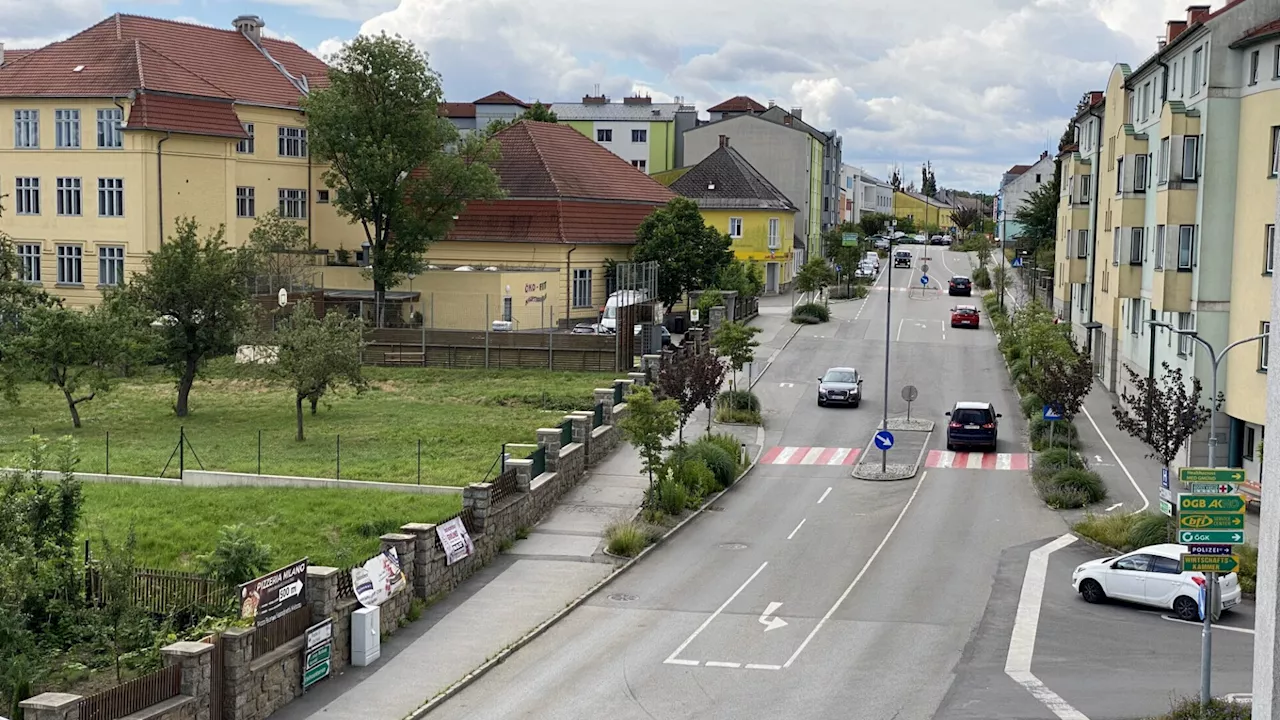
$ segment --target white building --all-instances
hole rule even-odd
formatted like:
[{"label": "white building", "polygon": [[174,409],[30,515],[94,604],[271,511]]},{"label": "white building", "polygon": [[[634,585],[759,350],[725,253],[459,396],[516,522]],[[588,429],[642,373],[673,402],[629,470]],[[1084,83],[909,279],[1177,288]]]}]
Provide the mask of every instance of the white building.
[{"label": "white building", "polygon": [[586,95],[580,103],[552,103],[551,110],[556,114],[558,122],[572,127],[646,173],[652,174],[682,167],[684,162],[684,132],[698,125],[696,107],[679,102],[655,103],[647,96],[630,96],[617,103],[602,95]]},{"label": "white building", "polygon": [[858,223],[865,213],[893,214],[893,190],[890,184],[867,173],[861,168],[846,164],[841,164],[840,189],[842,196],[842,206],[840,210],[840,221]]},{"label": "white building", "polygon": [[1014,219],[1019,209],[1025,205],[1029,195],[1038,188],[1053,181],[1055,170],[1055,160],[1046,150],[1035,163],[1030,165],[1015,165],[1003,175],[998,195],[1000,199],[998,206],[1002,213],[997,219],[996,233],[1005,242],[1018,240],[1022,232],[1021,226]]}]

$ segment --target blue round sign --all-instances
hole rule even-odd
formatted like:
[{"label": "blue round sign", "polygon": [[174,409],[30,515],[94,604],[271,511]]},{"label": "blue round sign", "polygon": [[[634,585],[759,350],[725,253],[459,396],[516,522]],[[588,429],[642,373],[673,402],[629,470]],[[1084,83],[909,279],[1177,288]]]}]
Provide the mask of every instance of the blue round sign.
[{"label": "blue round sign", "polygon": [[929,281],[929,277],[926,275],[921,275],[920,280],[921,285],[926,286],[928,285]]},{"label": "blue round sign", "polygon": [[879,450],[887,450],[892,448],[894,444],[894,436],[888,430],[879,430],[874,437],[874,443]]}]

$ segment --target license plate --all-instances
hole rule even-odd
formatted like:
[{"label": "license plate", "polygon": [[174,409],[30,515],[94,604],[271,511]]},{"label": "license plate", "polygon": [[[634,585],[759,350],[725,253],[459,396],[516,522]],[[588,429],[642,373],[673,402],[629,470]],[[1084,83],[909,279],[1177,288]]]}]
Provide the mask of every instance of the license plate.
[{"label": "license plate", "polygon": [[1231,607],[1238,603],[1238,598],[1237,600],[1223,601],[1223,607],[1226,608]]},{"label": "license plate", "polygon": [[970,430],[974,430],[979,429],[979,425],[966,425],[965,424],[964,429]]}]

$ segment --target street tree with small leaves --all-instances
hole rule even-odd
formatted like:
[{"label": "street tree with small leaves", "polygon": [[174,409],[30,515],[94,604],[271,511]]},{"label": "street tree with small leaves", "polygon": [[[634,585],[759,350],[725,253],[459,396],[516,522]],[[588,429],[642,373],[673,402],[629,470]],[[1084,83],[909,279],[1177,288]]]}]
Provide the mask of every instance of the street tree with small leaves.
[{"label": "street tree with small leaves", "polygon": [[641,387],[627,396],[628,415],[620,422],[620,427],[627,440],[640,454],[643,469],[648,475],[650,490],[647,494],[647,503],[656,499],[655,480],[661,473],[665,439],[677,430],[680,405],[675,399],[658,400],[649,387]]},{"label": "street tree with small leaves", "polygon": [[1054,406],[1069,421],[1082,410],[1084,400],[1093,386],[1093,364],[1087,353],[1081,351],[1067,338],[1045,352],[1031,374],[1031,390],[1046,404]]},{"label": "street tree with small leaves", "polygon": [[795,279],[795,289],[804,294],[813,297],[820,295],[825,289],[835,282],[834,272],[828,263],[823,258],[815,256],[809,259],[801,268]]},{"label": "street tree with small leaves", "polygon": [[305,223],[282,217],[275,208],[257,218],[250,232],[247,248],[251,252],[256,276],[255,283],[255,292],[273,293],[281,287],[291,291],[312,287],[311,279],[317,270]]},{"label": "street tree with small leaves", "polygon": [[[1161,364],[1162,374],[1150,379],[1125,366],[1132,392],[1121,392],[1122,403],[1112,408],[1118,427],[1145,444],[1151,449],[1148,457],[1160,460],[1165,467],[1170,467],[1191,438],[1204,427],[1210,417],[1211,409],[1201,404],[1203,388],[1199,379],[1193,375],[1189,384],[1185,379],[1181,368],[1173,368],[1166,362]],[[1216,402],[1222,403],[1221,393]]]},{"label": "street tree with small leaves", "polygon": [[952,210],[951,216],[952,222],[958,229],[962,235],[966,234],[970,229],[979,226],[985,214],[975,205],[960,204]]},{"label": "street tree with small leaves", "polygon": [[736,391],[736,377],[746,364],[753,361],[755,357],[755,350],[760,344],[753,338],[760,332],[760,328],[737,322],[726,322],[717,330],[713,334],[711,345],[719,355],[728,359],[734,372],[731,383],[732,389]]},{"label": "street tree with small leaves", "polygon": [[683,299],[689,291],[713,287],[721,270],[733,262],[732,242],[727,234],[706,223],[697,205],[687,198],[677,197],[645,218],[637,229],[634,256],[636,262],[655,261],[658,266],[657,297],[668,310]]},{"label": "street tree with small leaves", "polygon": [[675,400],[679,405],[678,441],[683,443],[683,429],[691,415],[700,407],[710,408],[728,371],[723,362],[710,352],[697,352],[691,353],[677,352],[670,356],[670,361],[663,364],[658,376],[658,389],[663,397]]}]

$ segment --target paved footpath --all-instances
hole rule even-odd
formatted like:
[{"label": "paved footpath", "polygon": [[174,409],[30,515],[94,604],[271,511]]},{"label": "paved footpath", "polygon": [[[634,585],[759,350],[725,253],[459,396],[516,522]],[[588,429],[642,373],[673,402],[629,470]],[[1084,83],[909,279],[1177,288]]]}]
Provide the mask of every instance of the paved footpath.
[{"label": "paved footpath", "polygon": [[[624,443],[593,469],[582,483],[564,495],[557,506],[528,535],[448,595],[424,611],[423,616],[384,641],[380,660],[367,669],[349,666],[341,674],[322,683],[271,716],[275,720],[297,720],[314,717],[329,720],[401,720],[574,601],[614,571],[619,562],[603,552],[603,532],[614,521],[636,515],[648,484],[635,449]],[[789,321],[790,299],[786,296],[762,301],[761,316],[751,323],[762,327],[754,380],[765,371],[770,357],[780,351],[793,333]],[[759,455],[758,427],[713,425],[713,432],[734,434],[746,447],[750,458]],[[707,431],[706,410],[693,414],[684,430],[685,441],[693,441]]]}]

